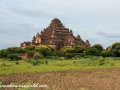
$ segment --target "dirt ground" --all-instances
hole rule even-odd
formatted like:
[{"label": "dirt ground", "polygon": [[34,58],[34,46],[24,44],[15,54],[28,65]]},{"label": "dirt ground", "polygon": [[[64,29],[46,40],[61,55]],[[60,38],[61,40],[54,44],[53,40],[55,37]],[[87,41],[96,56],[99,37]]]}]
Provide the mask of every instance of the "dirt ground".
[{"label": "dirt ground", "polygon": [[[1,86],[6,85],[29,85],[27,84],[34,86],[31,90],[120,90],[120,68],[109,68],[107,69],[100,69],[82,70],[75,70],[61,71],[43,72],[30,73],[18,74],[0,75]],[[15,87],[11,88],[7,87],[5,88],[0,88],[0,90],[18,90],[18,87]],[[24,90],[28,90],[30,89],[26,89]],[[22,89],[19,90],[23,90],[23,87]]]}]

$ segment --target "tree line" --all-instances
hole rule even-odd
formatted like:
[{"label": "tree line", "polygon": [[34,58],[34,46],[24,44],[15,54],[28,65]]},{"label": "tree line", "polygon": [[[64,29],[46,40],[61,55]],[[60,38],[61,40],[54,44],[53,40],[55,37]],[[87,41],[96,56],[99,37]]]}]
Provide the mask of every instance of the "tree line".
[{"label": "tree line", "polygon": [[88,48],[87,49],[81,46],[65,46],[61,48],[62,49],[55,51],[57,50],[55,50],[50,46],[41,45],[39,46],[28,46],[24,48],[16,47],[10,47],[5,49],[1,49],[0,52],[0,58],[6,59],[10,59],[12,60],[16,59],[17,60],[22,58],[18,57],[18,54],[23,54],[27,52],[28,54],[32,54],[33,56],[33,58],[45,58],[49,56],[62,56],[68,58],[76,57],[75,56],[76,53],[80,55],[80,56],[84,56],[88,55],[95,56],[110,57],[120,57],[120,42],[115,42],[117,43],[114,43],[110,46],[105,49],[102,48],[104,47],[100,44],[96,44]]}]

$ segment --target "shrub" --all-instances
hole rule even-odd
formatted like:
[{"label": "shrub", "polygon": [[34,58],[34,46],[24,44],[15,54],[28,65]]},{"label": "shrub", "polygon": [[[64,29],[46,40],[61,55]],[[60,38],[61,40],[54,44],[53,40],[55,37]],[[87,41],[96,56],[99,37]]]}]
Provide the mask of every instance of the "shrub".
[{"label": "shrub", "polygon": [[112,45],[109,51],[110,51],[112,55],[116,57],[120,57],[120,42],[117,42],[113,44]]},{"label": "shrub", "polygon": [[48,61],[46,60],[45,59],[45,64],[48,65]]},{"label": "shrub", "polygon": [[105,63],[105,59],[101,57],[98,61],[99,66],[100,65],[104,65]]},{"label": "shrub", "polygon": [[18,60],[17,62],[15,62],[16,65],[20,65],[19,64]]},{"label": "shrub", "polygon": [[85,48],[81,46],[74,46],[73,48],[75,53],[83,53],[85,50]]},{"label": "shrub", "polygon": [[21,60],[22,58],[17,56],[16,54],[9,54],[7,57],[8,59],[13,60]]},{"label": "shrub", "polygon": [[62,52],[65,53],[71,53],[75,50],[70,46],[65,46],[59,50]]},{"label": "shrub", "polygon": [[40,53],[45,57],[49,55],[51,51],[51,49],[44,45],[40,45],[42,46],[38,46],[35,48],[35,52],[36,51]]},{"label": "shrub", "polygon": [[109,56],[109,52],[105,50],[104,49],[101,53],[101,56],[104,57],[108,57]]},{"label": "shrub", "polygon": [[41,53],[37,52],[36,52],[33,57],[35,59],[43,58],[43,55]]},{"label": "shrub", "polygon": [[52,50],[50,51],[54,51],[53,47],[49,46],[46,46]]},{"label": "shrub", "polygon": [[91,46],[101,51],[103,50],[103,48],[101,44],[94,44],[96,45]]},{"label": "shrub", "polygon": [[32,65],[39,65],[40,63],[40,61],[38,60],[34,60],[30,63],[32,63]]},{"label": "shrub", "polygon": [[86,51],[86,55],[90,55],[99,56],[100,54],[100,50],[96,48],[92,47],[89,47]]},{"label": "shrub", "polygon": [[74,54],[70,53],[66,53],[65,56],[65,57],[69,59],[74,57]]},{"label": "shrub", "polygon": [[6,58],[8,54],[8,53],[5,49],[1,49],[3,50],[0,50],[0,58]]}]

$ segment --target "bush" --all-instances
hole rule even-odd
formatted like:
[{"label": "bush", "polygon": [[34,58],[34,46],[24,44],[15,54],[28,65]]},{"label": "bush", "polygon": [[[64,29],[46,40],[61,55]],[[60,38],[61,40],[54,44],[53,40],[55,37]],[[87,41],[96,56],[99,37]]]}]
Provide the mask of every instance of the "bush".
[{"label": "bush", "polygon": [[41,53],[37,52],[36,52],[33,57],[35,59],[43,58],[44,57]]},{"label": "bush", "polygon": [[65,46],[59,50],[63,53],[71,53],[75,50],[70,46]]},{"label": "bush", "polygon": [[16,65],[20,65],[19,64],[18,60],[17,62],[15,62]]},{"label": "bush", "polygon": [[39,46],[35,47],[35,51],[36,51],[40,53],[45,57],[49,55],[51,51],[51,49],[44,45]]},{"label": "bush", "polygon": [[32,63],[32,65],[39,65],[40,63],[40,61],[38,60],[34,60],[30,63]]},{"label": "bush", "polygon": [[6,58],[8,54],[8,53],[5,49],[1,49],[3,50],[0,50],[0,58]]},{"label": "bush", "polygon": [[45,59],[45,64],[48,65],[48,61],[46,60]]},{"label": "bush", "polygon": [[7,57],[8,59],[13,60],[21,60],[22,58],[17,56],[16,54],[9,54]]},{"label": "bush", "polygon": [[99,56],[100,54],[100,50],[96,48],[92,47],[89,47],[86,51],[86,55],[90,55]]},{"label": "bush", "polygon": [[110,51],[112,55],[116,57],[120,57],[120,42],[117,42],[113,44],[112,45],[109,51]]},{"label": "bush", "polygon": [[65,56],[67,59],[73,58],[74,56],[74,54],[70,53],[66,53]]},{"label": "bush", "polygon": [[105,59],[101,57],[97,60],[99,66],[100,65],[104,65],[105,63]]},{"label": "bush", "polygon": [[108,57],[109,56],[109,52],[105,50],[104,49],[101,53],[101,56],[104,57]]},{"label": "bush", "polygon": [[74,46],[73,49],[74,49],[74,53],[83,53],[85,50],[85,48],[81,46]]},{"label": "bush", "polygon": [[104,50],[103,49],[102,45],[100,44],[96,44],[91,47],[93,47],[99,50],[100,51]]}]

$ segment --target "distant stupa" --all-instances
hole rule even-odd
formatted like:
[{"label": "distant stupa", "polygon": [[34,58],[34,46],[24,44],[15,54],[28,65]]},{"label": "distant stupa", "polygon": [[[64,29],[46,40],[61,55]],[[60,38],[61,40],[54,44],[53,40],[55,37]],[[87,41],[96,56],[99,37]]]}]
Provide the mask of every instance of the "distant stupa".
[{"label": "distant stupa", "polygon": [[44,45],[50,46],[54,48],[55,50],[59,50],[60,49],[64,46],[68,46],[77,45],[82,46],[86,48],[88,48],[90,45],[89,41],[87,39],[85,43],[81,38],[79,34],[77,37],[74,36],[72,30],[69,30],[69,28],[67,28],[64,26],[63,25],[59,19],[55,18],[56,19],[53,19],[48,27],[39,33],[37,33],[35,37],[34,35],[31,42],[27,41],[29,42],[24,42],[20,44],[20,47],[25,48],[26,46],[30,46],[35,45],[35,46]]}]

